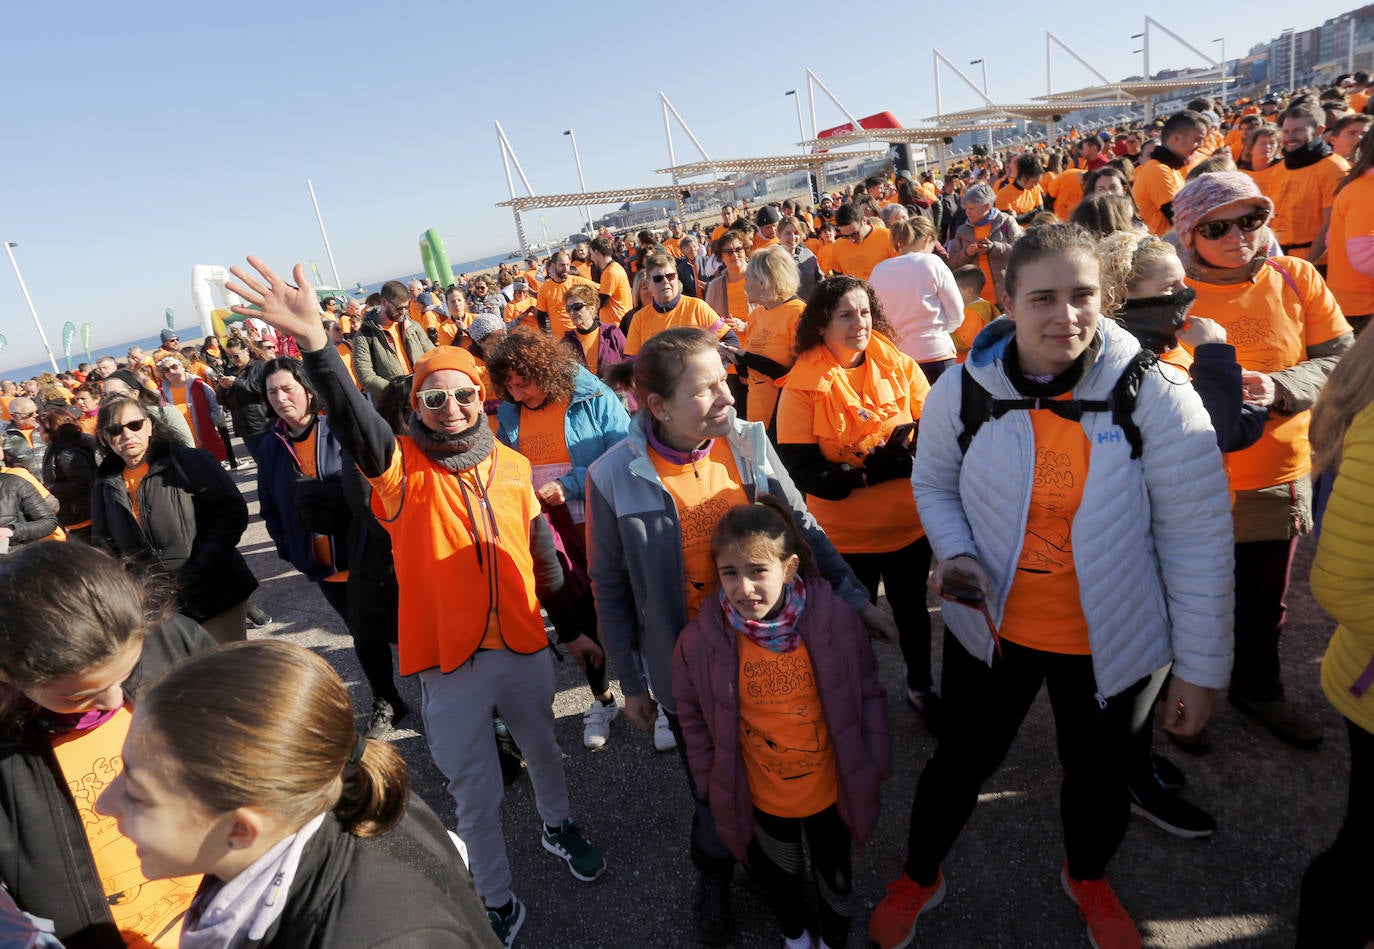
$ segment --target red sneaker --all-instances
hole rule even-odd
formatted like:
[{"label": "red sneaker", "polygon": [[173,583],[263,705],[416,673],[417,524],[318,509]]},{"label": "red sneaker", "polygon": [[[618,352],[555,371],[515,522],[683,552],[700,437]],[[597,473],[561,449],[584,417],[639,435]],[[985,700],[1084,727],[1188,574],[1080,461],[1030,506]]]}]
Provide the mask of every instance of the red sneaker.
[{"label": "red sneaker", "polygon": [[869,939],[881,949],[900,949],[909,945],[914,935],[917,917],[940,904],[945,894],[945,882],[941,873],[933,885],[923,887],[904,874],[887,886],[887,894],[875,907],[870,918],[868,931]]},{"label": "red sneaker", "polygon": [[1105,879],[1077,880],[1069,875],[1066,862],[1061,872],[1061,880],[1066,893],[1078,904],[1080,916],[1087,925],[1089,940],[1094,949],[1141,949],[1141,938],[1134,923]]}]

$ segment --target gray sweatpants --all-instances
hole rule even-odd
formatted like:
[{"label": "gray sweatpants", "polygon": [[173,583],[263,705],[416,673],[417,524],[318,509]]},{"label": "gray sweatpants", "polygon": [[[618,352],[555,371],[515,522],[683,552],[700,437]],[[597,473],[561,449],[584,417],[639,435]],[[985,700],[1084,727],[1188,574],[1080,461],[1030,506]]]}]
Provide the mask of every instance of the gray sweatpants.
[{"label": "gray sweatpants", "polygon": [[501,906],[510,898],[512,879],[500,815],[504,787],[492,725],[492,711],[500,715],[523,753],[534,790],[537,810],[545,824],[559,827],[569,816],[568,792],[560,750],[555,737],[552,704],[554,689],[552,658],[548,649],[527,656],[502,649],[482,651],[450,674],[433,669],[421,672],[423,721],[432,759],[449,780],[448,788],[456,803],[456,832],[467,847],[470,869],[478,892],[488,906]]}]

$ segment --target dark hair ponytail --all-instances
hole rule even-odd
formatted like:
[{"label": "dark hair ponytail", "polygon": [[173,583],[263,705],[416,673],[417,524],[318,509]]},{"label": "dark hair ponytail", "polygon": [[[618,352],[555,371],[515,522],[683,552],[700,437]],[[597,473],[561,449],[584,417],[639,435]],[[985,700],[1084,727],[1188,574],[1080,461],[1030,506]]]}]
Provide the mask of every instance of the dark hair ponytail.
[{"label": "dark hair ponytail", "polygon": [[799,560],[799,573],[805,580],[818,576],[812,551],[800,533],[791,510],[783,501],[772,495],[764,494],[759,496],[754,504],[736,506],[727,511],[718,523],[711,540],[711,553],[713,561],[724,548],[733,546],[748,550],[756,549],[761,543],[768,543],[771,553],[784,561],[795,554]]}]

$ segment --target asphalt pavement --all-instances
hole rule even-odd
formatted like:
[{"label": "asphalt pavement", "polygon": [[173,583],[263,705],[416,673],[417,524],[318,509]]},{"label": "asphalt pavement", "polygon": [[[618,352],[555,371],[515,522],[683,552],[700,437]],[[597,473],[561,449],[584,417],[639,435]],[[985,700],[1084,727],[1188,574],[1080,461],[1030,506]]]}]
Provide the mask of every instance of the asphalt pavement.
[{"label": "asphalt pavement", "polygon": [[[1158,732],[1155,744],[1187,774],[1186,797],[1216,816],[1220,830],[1207,840],[1178,839],[1135,817],[1107,875],[1150,948],[1291,946],[1300,875],[1314,855],[1329,845],[1344,815],[1349,756],[1342,721],[1321,695],[1317,669],[1333,624],[1312,600],[1306,584],[1313,544],[1304,539],[1294,574],[1283,660],[1290,699],[1322,724],[1325,740],[1317,751],[1300,751],[1281,744],[1221,699],[1211,728],[1214,750],[1199,757],[1176,751]],[[581,745],[581,718],[590,696],[580,669],[570,660],[557,664],[554,707],[575,819],[606,856],[608,870],[596,883],[582,884],[539,845],[539,821],[527,776],[508,786],[502,816],[518,895],[529,911],[516,945],[530,949],[573,949],[693,946],[690,906],[695,880],[687,849],[691,809],[684,771],[675,752],[655,753],[651,737],[618,717],[605,748],[593,754]],[[944,866],[948,889],[944,903],[920,920],[913,947],[1076,947],[1089,945],[1075,907],[1061,890],[1062,847],[1053,723],[1042,691],[1000,771],[986,784],[977,809]],[[323,653],[349,684],[363,729],[372,703],[342,622],[312,585],[277,557],[257,513],[256,468],[234,473],[255,514],[240,547],[262,584],[256,598],[274,620],[250,635],[294,641]],[[876,646],[895,737],[895,776],[884,786],[882,816],[874,836],[854,857],[854,884],[861,907],[847,945],[865,947],[867,914],[902,867],[914,785],[935,741],[904,699],[901,655],[895,646]],[[409,765],[414,787],[451,828],[454,804],[418,730],[419,681],[401,680],[402,694],[416,711],[390,737]],[[732,893],[735,947],[779,947],[783,940],[760,893],[741,868]],[[937,609],[934,634],[937,681],[941,638]],[[454,606],[461,609],[462,591],[455,583]]]}]

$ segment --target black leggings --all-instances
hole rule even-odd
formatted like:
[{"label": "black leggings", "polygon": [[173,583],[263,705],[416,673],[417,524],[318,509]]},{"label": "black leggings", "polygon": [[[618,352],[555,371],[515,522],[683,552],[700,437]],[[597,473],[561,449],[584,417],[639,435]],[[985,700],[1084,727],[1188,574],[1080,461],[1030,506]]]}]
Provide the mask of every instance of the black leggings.
[{"label": "black leggings", "polygon": [[598,698],[606,694],[610,689],[610,678],[608,668],[608,660],[604,653],[604,647],[599,636],[594,599],[592,592],[589,588],[575,604],[574,608],[581,632],[598,645],[603,647],[603,660],[599,666],[592,666],[589,662],[584,670],[588,684],[594,698]]},{"label": "black leggings", "polygon": [[1283,699],[1284,693],[1280,677],[1279,643],[1286,620],[1286,600],[1298,538],[1236,543],[1235,548],[1235,653],[1230,687],[1232,692],[1252,701]]},{"label": "black leggings", "polygon": [[931,622],[926,603],[926,580],[930,570],[931,548],[928,539],[923,536],[911,544],[895,551],[880,553],[846,553],[842,555],[859,581],[868,591],[870,602],[876,603],[879,580],[885,582],[885,592],[900,634],[900,646],[907,669],[907,689],[922,691],[931,689]]},{"label": "black leggings", "polygon": [[1043,682],[1046,686],[1055,720],[1058,755],[1064,774],[1061,790],[1061,815],[1069,873],[1076,879],[1100,879],[1124,835],[1130,814],[1126,778],[1133,745],[1129,740],[1133,722],[1148,712],[1152,692],[1148,676],[1117,695],[1099,703],[1091,656],[1048,653],[1002,640],[1003,653],[989,666],[971,656],[950,632],[944,638],[942,681],[944,723],[935,752],[920,777],[912,807],[906,873],[920,885],[931,885],[937,880],[940,866],[973,810],[982,784],[998,770]]},{"label": "black leggings", "polygon": [[1296,945],[1301,949],[1362,949],[1374,936],[1374,906],[1368,898],[1374,879],[1368,855],[1374,850],[1374,735],[1346,718],[1350,747],[1350,780],[1346,818],[1333,845],[1314,859],[1302,878]]},{"label": "black leggings", "polygon": [[834,804],[822,811],[804,818],[783,818],[755,809],[755,834],[748,847],[750,873],[766,892],[785,939],[796,939],[804,933],[806,920],[804,836],[820,901],[821,934],[826,946],[841,947],[847,945],[852,915],[852,837]]},{"label": "black leggings", "polygon": [[[374,699],[385,699],[390,702],[399,698],[399,693],[393,677],[393,662],[390,644],[384,640],[359,638],[351,628],[354,650],[365,678],[369,685]],[[327,602],[347,621],[347,582],[329,582],[321,580],[317,584]]]}]

